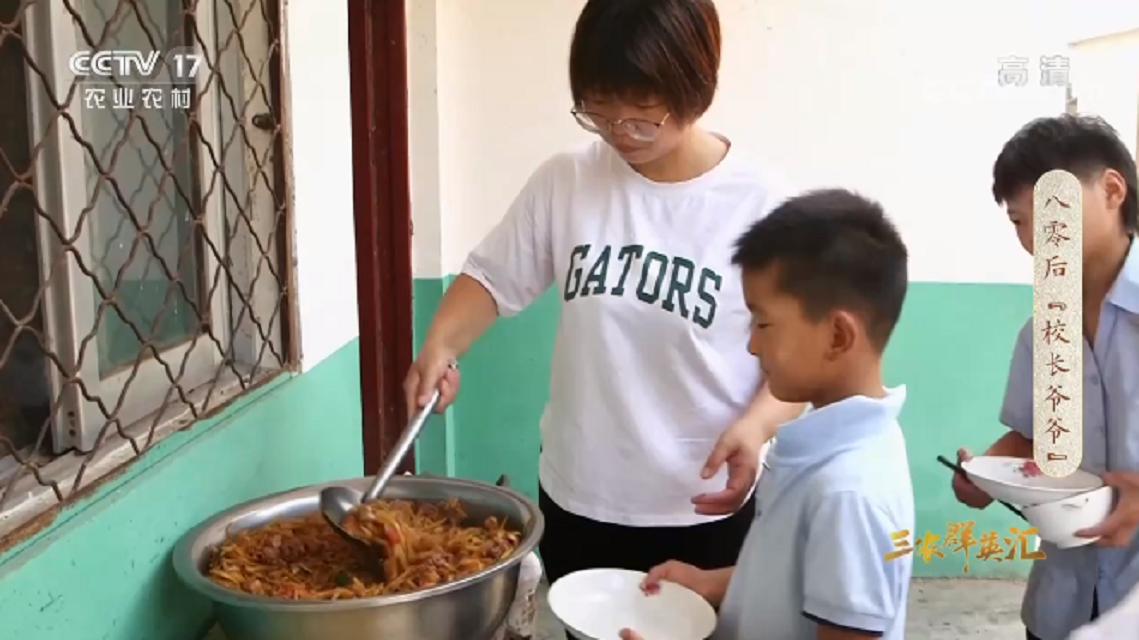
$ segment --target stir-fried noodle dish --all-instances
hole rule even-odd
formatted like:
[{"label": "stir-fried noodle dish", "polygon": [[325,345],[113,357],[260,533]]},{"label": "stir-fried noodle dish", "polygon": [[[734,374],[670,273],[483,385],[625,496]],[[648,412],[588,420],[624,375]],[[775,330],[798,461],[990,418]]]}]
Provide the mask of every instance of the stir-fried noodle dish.
[{"label": "stir-fried noodle dish", "polygon": [[416,503],[401,500],[381,501],[359,506],[346,517],[343,527],[355,536],[372,544],[383,559],[383,576],[379,576],[358,549],[338,535],[319,513],[274,522],[262,527],[240,531],[218,546],[209,562],[208,577],[221,586],[255,595],[292,600],[339,600],[409,592],[444,584],[501,562],[518,547],[522,535],[491,516],[480,526],[463,526],[467,516],[457,498],[442,503]]}]

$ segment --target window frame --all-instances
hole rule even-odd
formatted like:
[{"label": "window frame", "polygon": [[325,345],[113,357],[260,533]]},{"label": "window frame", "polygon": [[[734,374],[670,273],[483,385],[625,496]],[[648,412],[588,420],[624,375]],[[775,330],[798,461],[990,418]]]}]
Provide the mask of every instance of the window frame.
[{"label": "window frame", "polygon": [[[65,246],[42,216],[38,221],[42,270],[51,293],[45,306],[45,319],[53,352],[62,358],[68,371],[76,374],[82,386],[66,380],[57,367],[51,367],[52,396],[63,400],[53,419],[53,445],[57,454],[72,448],[90,453],[109,430],[117,430],[97,403],[85,398],[92,395],[124,426],[142,419],[166,402],[171,373],[190,388],[212,380],[223,358],[213,343],[200,332],[189,340],[148,356],[141,352],[130,365],[104,377],[100,371],[98,327],[115,311],[104,307],[101,320],[96,312],[97,288],[68,252],[74,251],[88,268],[93,264],[93,224],[77,225],[82,213],[105,194],[92,195],[88,184],[90,154],[79,142],[88,140],[83,91],[70,72],[66,61],[77,51],[96,48],[92,43],[82,42],[69,11],[61,2],[37,3],[28,9],[37,23],[31,47],[52,63],[45,71],[47,87],[35,74],[29,74],[32,124],[36,139],[49,141],[36,158],[36,175],[53,177],[36,183],[37,197],[57,225],[74,240]],[[219,149],[217,92],[206,93],[209,74],[198,74],[197,91],[201,99],[198,122],[202,140],[195,141],[199,149],[197,171],[202,184],[200,205],[206,234],[226,231],[219,189],[211,189],[206,142]],[[216,337],[226,347],[226,291],[212,285],[220,270],[216,257],[204,251],[204,262],[197,266],[206,281],[206,297],[201,302],[209,311],[210,326],[221,333]],[[215,51],[212,2],[202,2],[196,15],[201,39]],[[49,88],[58,104],[68,104],[68,119],[52,117],[52,101],[46,94]],[[195,42],[196,54],[202,55],[202,42]]]},{"label": "window frame", "polygon": [[[83,342],[94,330],[96,288],[52,228],[57,223],[66,236],[75,234],[75,221],[92,198],[88,184],[87,151],[76,141],[70,127],[84,140],[83,91],[74,83],[67,61],[73,51],[97,48],[80,40],[72,16],[60,2],[33,3],[24,13],[25,44],[44,77],[29,69],[26,75],[31,142],[44,141],[33,165],[37,203],[51,218],[37,220],[47,350],[112,412],[121,399],[117,424],[110,424],[96,403],[84,398],[78,385],[66,382],[57,365],[50,366],[54,455],[25,455],[44,483],[9,456],[0,457],[0,539],[145,451],[158,441],[251,390],[271,376],[295,368],[299,355],[288,340],[295,318],[291,248],[291,191],[285,174],[288,127],[265,130],[253,124],[254,114],[275,113],[284,120],[281,107],[288,82],[280,60],[285,42],[279,5],[258,0],[199,0],[196,11],[194,47],[202,62],[197,81],[197,166],[204,231],[216,247],[202,252],[203,304],[209,303],[210,336],[203,334],[158,352],[178,379],[175,385],[153,353],[103,379],[99,369],[97,335]],[[90,265],[92,231],[85,225],[69,244]],[[67,109],[71,124],[61,115],[51,127],[52,96]]]}]

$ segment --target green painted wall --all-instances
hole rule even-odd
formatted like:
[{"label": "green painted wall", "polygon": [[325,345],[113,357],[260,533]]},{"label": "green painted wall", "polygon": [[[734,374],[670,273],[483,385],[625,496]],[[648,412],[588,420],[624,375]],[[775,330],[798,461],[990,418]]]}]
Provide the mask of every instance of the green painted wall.
[{"label": "green painted wall", "polygon": [[[944,536],[949,522],[975,521],[974,536],[997,529],[1004,538],[1019,521],[997,508],[976,512],[958,504],[951,493],[949,472],[935,461],[938,454],[954,459],[958,446],[981,451],[1004,431],[996,419],[1005,382],[1009,355],[1017,332],[1031,314],[1032,292],[1030,286],[938,283],[912,283],[902,319],[888,351],[886,361],[887,384],[907,384],[908,400],[901,419],[907,438],[918,513],[918,537],[927,531]],[[418,451],[420,471],[493,481],[506,472],[515,486],[535,498],[537,490],[538,420],[548,395],[548,372],[560,303],[552,290],[517,317],[498,322],[462,361],[462,392],[444,420],[433,420]],[[416,333],[420,340],[450,278],[418,280],[415,289]],[[962,576],[964,562],[961,554],[916,561],[915,574],[922,577]],[[1023,576],[1029,567],[1028,562],[983,562],[971,560],[969,576],[984,577]]]},{"label": "green painted wall", "polygon": [[[457,475],[454,454],[454,423],[456,415],[456,409],[452,407],[447,410],[443,417],[432,417],[424,427],[415,448],[417,471],[447,476]],[[432,314],[436,308],[450,279],[418,279],[413,282],[413,334],[417,353],[430,323]],[[468,376],[463,375],[461,383],[464,389]]]},{"label": "green painted wall", "polygon": [[0,640],[184,640],[200,638],[212,619],[209,604],[182,587],[173,572],[169,558],[172,546],[181,534],[204,519],[235,504],[280,490],[362,473],[361,423],[358,344],[355,340],[305,374],[278,379],[217,416],[163,441],[92,497],[65,510],[51,528],[0,557]]}]

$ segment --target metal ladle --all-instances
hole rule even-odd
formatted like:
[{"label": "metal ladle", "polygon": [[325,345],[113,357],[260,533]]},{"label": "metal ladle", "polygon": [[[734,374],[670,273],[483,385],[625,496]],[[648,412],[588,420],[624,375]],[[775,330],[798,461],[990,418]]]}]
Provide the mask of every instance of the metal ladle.
[{"label": "metal ladle", "polygon": [[384,490],[399,465],[419,435],[440,400],[440,392],[436,389],[426,405],[416,414],[402,434],[367,491],[363,493],[344,486],[329,487],[322,490],[319,497],[321,511],[326,521],[343,537],[358,546],[365,556],[373,560],[382,569],[381,547],[371,544],[354,536],[342,526],[347,515],[359,505],[376,500]]}]

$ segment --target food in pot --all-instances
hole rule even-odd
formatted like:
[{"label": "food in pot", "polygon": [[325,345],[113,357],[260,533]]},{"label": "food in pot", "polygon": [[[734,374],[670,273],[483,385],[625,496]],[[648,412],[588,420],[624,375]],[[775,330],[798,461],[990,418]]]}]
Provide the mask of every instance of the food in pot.
[{"label": "food in pot", "polygon": [[1029,460],[1018,467],[1017,470],[1024,478],[1039,477],[1042,473],[1035,461]]},{"label": "food in pot", "polygon": [[353,545],[339,536],[318,513],[278,521],[258,528],[240,531],[217,547],[209,564],[208,577],[221,586],[256,595],[292,600],[337,600],[403,593],[443,584],[497,564],[511,554],[520,543],[521,534],[492,516],[479,526],[463,526],[467,516],[458,499],[437,503],[418,503],[399,500],[374,502],[358,507],[345,518],[344,527],[355,536],[376,545],[384,557],[383,566],[387,579],[375,575]]}]

